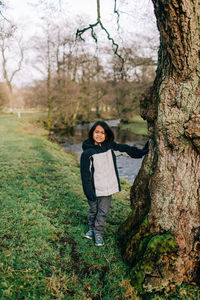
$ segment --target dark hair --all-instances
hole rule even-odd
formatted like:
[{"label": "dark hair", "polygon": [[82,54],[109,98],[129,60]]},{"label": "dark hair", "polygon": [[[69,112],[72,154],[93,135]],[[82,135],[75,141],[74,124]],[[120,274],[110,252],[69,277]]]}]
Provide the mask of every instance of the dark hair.
[{"label": "dark hair", "polygon": [[106,122],[102,121],[98,121],[96,122],[95,122],[93,126],[91,128],[88,135],[90,139],[94,140],[93,139],[93,133],[95,129],[97,126],[101,126],[104,130],[106,135],[106,141],[113,141],[114,139],[114,134],[113,132]]}]

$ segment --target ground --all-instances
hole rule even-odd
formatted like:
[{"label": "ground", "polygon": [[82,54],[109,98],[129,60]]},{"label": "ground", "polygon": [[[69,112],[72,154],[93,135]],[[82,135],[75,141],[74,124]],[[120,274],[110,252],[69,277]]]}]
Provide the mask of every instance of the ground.
[{"label": "ground", "polygon": [[32,114],[22,115],[21,119],[15,115],[1,114],[0,119],[0,139],[1,143],[0,162],[0,211],[1,215],[0,224],[0,299],[7,299],[76,299],[104,299],[136,299],[200,299],[200,290],[194,285],[182,286],[170,294],[138,296],[136,290],[130,285],[130,267],[123,262],[117,236],[119,226],[127,217],[130,212],[129,201],[130,186],[124,179],[122,183],[122,191],[113,197],[112,206],[105,227],[105,247],[96,247],[93,241],[84,239],[83,236],[87,229],[87,217],[88,205],[82,190],[80,178],[79,161],[73,156],[67,153],[56,144],[48,141],[47,133],[36,120],[38,116]]},{"label": "ground", "polygon": [[127,292],[136,295],[129,281],[129,267],[124,264],[121,257],[119,246],[116,239],[116,234],[119,225],[124,219],[130,210],[128,197],[130,185],[122,181],[123,191],[113,198],[113,203],[105,227],[105,247],[99,248],[95,246],[93,241],[85,240],[83,236],[87,229],[87,217],[88,205],[81,188],[79,168],[79,161],[74,157],[47,140],[47,133],[33,122],[34,118],[29,116],[24,116],[20,119],[13,115],[0,115],[0,130],[1,148],[0,161],[1,181],[0,204],[1,215],[0,234],[1,255],[0,260],[0,293],[1,299],[69,299],[103,299],[126,299]]}]

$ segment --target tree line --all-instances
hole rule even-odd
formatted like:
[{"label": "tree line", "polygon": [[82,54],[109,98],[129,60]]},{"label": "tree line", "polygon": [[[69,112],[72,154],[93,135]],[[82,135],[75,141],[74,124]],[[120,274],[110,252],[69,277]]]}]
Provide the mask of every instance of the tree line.
[{"label": "tree line", "polygon": [[[99,118],[120,118],[124,121],[130,121],[133,115],[139,113],[139,101],[140,97],[146,88],[151,85],[155,76],[155,68],[156,62],[152,55],[153,51],[146,53],[139,42],[130,41],[122,46],[118,51],[124,60],[123,69],[119,58],[113,52],[111,47],[107,44],[94,46],[95,42],[90,39],[86,42],[75,40],[75,28],[82,26],[75,22],[73,25],[69,22],[57,20],[50,21],[47,17],[43,22],[38,35],[32,36],[25,46],[17,34],[20,28],[4,21],[4,27],[0,34],[0,50],[2,62],[2,71],[4,83],[1,83],[0,106],[2,110],[9,109],[10,112],[17,109],[47,111],[47,125],[48,129],[73,127],[75,124],[90,121]],[[27,63],[31,65],[32,71],[41,74],[40,79],[20,88],[13,88],[13,80],[18,71],[23,75],[23,70],[22,66],[27,67]],[[15,56],[14,64],[9,61],[9,57],[17,43],[18,55]],[[90,48],[93,43],[93,50]]]}]

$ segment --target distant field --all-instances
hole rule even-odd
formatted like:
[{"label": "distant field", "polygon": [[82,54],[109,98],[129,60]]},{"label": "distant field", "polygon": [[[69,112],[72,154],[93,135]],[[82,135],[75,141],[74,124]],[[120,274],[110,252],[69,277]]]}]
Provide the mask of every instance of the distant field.
[{"label": "distant field", "polygon": [[147,127],[147,122],[144,120],[139,116],[134,116],[129,123],[124,123],[126,124],[121,123],[120,125],[120,129],[124,130],[128,130],[132,132],[137,135],[140,135],[147,136],[148,132]]}]

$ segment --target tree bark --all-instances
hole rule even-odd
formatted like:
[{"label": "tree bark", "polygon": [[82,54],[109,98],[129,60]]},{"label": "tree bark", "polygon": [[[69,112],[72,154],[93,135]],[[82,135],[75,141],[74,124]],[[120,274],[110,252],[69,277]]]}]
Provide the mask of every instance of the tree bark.
[{"label": "tree bark", "polygon": [[131,204],[133,211],[119,230],[119,238],[121,242],[124,257],[132,266],[131,275],[132,283],[141,294],[172,288],[184,282],[199,282],[200,262],[200,121],[200,6],[199,0],[153,0],[157,22],[160,33],[160,45],[157,72],[154,84],[148,91],[141,102],[141,114],[148,122],[150,141],[150,150],[144,161],[141,169],[131,189]]},{"label": "tree bark", "polygon": [[12,33],[13,28],[11,27],[8,32],[5,33],[1,35],[1,39],[0,50],[2,57],[2,62],[3,76],[6,82],[8,88],[9,94],[9,109],[11,113],[12,113],[15,107],[14,106],[14,99],[12,81],[16,74],[17,73],[21,70],[22,64],[24,57],[24,50],[22,46],[21,47],[21,43],[20,39],[18,42],[16,39],[19,50],[20,56],[17,63],[17,66],[11,73],[9,77],[8,72],[8,63],[9,57],[8,59],[7,51],[10,40],[10,39],[14,37],[13,32]]},{"label": "tree bark", "polygon": [[46,84],[47,92],[47,103],[48,107],[47,118],[47,128],[49,132],[51,130],[53,115],[53,103],[52,96],[51,79],[51,59],[50,42],[50,38],[48,35],[47,42],[47,80]]}]

